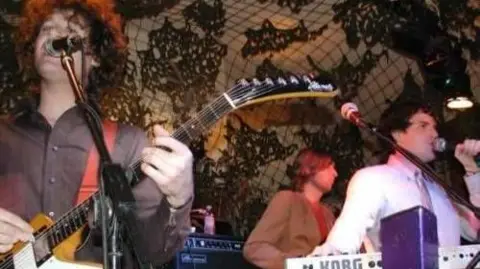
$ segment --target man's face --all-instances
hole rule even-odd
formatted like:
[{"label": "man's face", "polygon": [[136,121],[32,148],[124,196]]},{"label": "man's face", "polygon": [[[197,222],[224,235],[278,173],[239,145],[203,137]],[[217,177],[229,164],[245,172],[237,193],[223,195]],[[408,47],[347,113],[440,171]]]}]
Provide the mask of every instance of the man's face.
[{"label": "man's face", "polygon": [[[68,80],[66,72],[62,67],[59,55],[52,56],[47,53],[45,49],[45,45],[48,40],[61,38],[69,36],[78,36],[85,39],[89,37],[89,27],[84,18],[70,10],[55,10],[50,17],[48,17],[41,27],[35,43],[35,67],[40,76],[45,80],[54,80],[64,82]],[[81,59],[81,52],[78,51],[72,54],[76,74],[78,79],[81,79],[82,64]],[[85,64],[88,73],[91,69],[93,59],[89,53],[87,52]]]},{"label": "man's face", "polygon": [[326,193],[330,192],[336,179],[338,175],[337,171],[336,170],[335,164],[332,162],[329,166],[321,170],[318,170],[315,174],[313,180],[315,181],[314,184],[320,188],[322,192]]},{"label": "man's face", "polygon": [[423,112],[419,111],[409,119],[410,126],[404,131],[394,131],[392,134],[397,144],[403,147],[425,162],[429,162],[435,159],[435,153],[433,148],[433,144],[438,135],[436,128],[436,122],[433,117]]}]

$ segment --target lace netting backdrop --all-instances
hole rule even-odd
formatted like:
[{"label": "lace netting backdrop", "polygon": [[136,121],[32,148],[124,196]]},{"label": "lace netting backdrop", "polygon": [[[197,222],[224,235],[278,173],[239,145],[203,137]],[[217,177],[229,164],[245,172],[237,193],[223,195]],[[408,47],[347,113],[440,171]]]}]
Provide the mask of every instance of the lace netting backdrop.
[{"label": "lace netting backdrop", "polygon": [[[478,105],[464,113],[444,109],[443,92],[426,85],[421,62],[392,37],[399,32],[411,34],[413,40],[427,40],[441,33],[462,50],[474,97],[480,99],[477,30],[475,22],[478,11],[475,2],[439,0],[417,4],[423,1],[351,0],[241,0],[180,0],[121,0],[118,8],[125,18],[125,31],[129,38],[129,56],[122,88],[105,90],[102,103],[106,115],[122,122],[148,129],[155,123],[160,123],[173,131],[242,78],[314,73],[329,76],[343,93],[335,98],[294,98],[266,102],[238,109],[222,118],[190,144],[196,158],[195,174],[196,194],[195,206],[212,205],[217,217],[231,222],[237,235],[247,235],[255,224],[272,194],[290,184],[293,158],[303,147],[313,147],[328,151],[334,156],[339,174],[334,190],[324,199],[338,212],[342,204],[348,179],[359,168],[379,161],[376,141],[339,117],[338,108],[345,100],[357,103],[362,114],[369,122],[376,123],[381,113],[390,103],[403,98],[426,98],[441,113],[446,137],[479,136]],[[0,95],[2,112],[7,114],[26,93],[18,88],[17,67],[10,35],[15,26],[19,7],[18,2],[0,4],[2,12],[0,23]],[[449,158],[442,158],[437,168],[449,178],[452,185],[459,185],[462,180],[451,176],[454,165]],[[440,31],[429,23],[439,17]],[[405,41],[415,49],[422,46]]]}]

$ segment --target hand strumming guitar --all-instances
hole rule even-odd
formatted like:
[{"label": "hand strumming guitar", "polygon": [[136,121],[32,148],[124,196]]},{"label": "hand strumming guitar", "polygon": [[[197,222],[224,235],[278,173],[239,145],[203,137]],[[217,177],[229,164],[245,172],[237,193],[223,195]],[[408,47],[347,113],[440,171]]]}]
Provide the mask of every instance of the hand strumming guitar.
[{"label": "hand strumming guitar", "polygon": [[26,222],[18,216],[0,207],[0,253],[4,253],[9,251],[13,246],[16,242],[21,241],[25,242],[28,241],[34,241],[33,232],[33,228]]}]

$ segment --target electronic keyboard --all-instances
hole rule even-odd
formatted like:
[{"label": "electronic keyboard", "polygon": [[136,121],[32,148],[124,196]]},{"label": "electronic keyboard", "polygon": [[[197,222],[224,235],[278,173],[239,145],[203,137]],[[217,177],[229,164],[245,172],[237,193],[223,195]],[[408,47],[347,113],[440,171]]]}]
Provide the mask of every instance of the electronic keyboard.
[{"label": "electronic keyboard", "polygon": [[[375,252],[373,253],[347,255],[340,255],[316,257],[292,258],[287,259],[285,265],[285,269],[378,269],[382,268],[381,252]],[[439,248],[439,269],[464,269],[480,249],[480,245],[464,245],[466,246],[450,247],[443,247]],[[475,268],[480,268],[478,263]],[[400,252],[399,255],[403,255]]]}]

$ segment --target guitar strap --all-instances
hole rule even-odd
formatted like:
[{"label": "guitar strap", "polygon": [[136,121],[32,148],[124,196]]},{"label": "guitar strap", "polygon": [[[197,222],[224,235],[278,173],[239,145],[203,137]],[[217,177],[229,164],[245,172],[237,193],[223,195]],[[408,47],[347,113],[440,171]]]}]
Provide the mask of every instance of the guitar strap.
[{"label": "guitar strap", "polygon": [[[84,174],[77,197],[76,205],[81,203],[90,197],[93,193],[97,191],[98,187],[98,183],[99,163],[100,161],[98,152],[94,143],[90,150],[85,169]],[[114,145],[118,127],[118,123],[108,120],[104,120],[103,125],[104,137],[107,149],[111,154]]]}]

